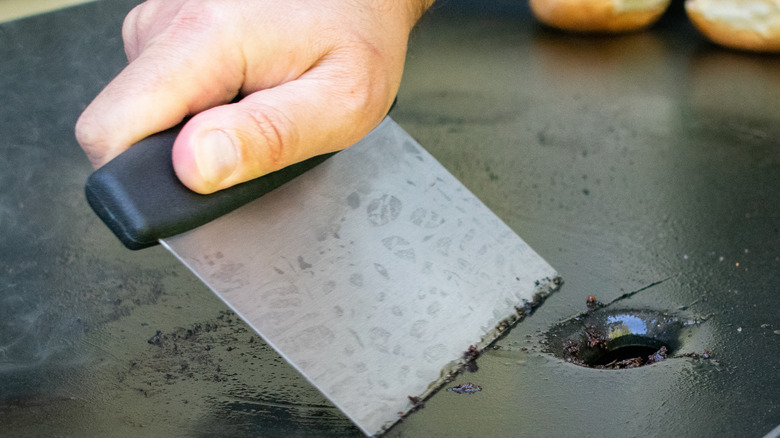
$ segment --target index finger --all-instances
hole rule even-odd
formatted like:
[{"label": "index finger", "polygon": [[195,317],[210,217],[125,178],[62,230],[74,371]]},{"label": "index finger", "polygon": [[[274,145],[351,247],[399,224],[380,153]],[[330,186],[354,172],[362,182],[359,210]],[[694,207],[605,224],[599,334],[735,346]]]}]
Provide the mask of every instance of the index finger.
[{"label": "index finger", "polygon": [[224,52],[212,53],[205,44],[199,44],[204,37],[194,34],[193,38],[175,46],[168,44],[158,44],[149,47],[134,60],[113,80],[101,92],[83,112],[76,125],[76,137],[94,166],[99,167],[118,155],[133,144],[150,135],[176,125],[187,116],[232,100],[241,88],[241,72],[232,71],[231,63],[220,61],[229,55]]}]

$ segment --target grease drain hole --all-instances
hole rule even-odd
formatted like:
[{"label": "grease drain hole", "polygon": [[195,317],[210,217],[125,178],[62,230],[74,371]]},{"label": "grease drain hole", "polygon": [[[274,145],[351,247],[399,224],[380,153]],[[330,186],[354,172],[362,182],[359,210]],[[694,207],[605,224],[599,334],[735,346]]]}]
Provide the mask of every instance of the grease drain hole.
[{"label": "grease drain hole", "polygon": [[570,363],[586,367],[604,369],[626,369],[639,367],[662,361],[679,350],[682,334],[687,324],[677,316],[650,310],[611,310],[600,308],[570,319],[553,327],[546,335],[546,351]]},{"label": "grease drain hole", "polygon": [[597,358],[591,365],[595,367],[604,366],[608,366],[609,364],[635,360],[637,358],[642,358],[649,357],[657,353],[658,349],[640,345],[635,346],[629,346],[620,348],[607,352],[602,356]]}]

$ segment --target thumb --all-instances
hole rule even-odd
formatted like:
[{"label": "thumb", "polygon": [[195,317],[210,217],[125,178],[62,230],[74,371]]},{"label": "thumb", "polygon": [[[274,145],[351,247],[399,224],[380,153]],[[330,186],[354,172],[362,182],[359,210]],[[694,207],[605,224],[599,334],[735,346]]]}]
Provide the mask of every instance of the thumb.
[{"label": "thumb", "polygon": [[318,155],[342,149],[358,141],[379,123],[390,106],[395,89],[390,93],[375,91],[385,88],[372,85],[353,87],[338,87],[339,79],[312,78],[304,76],[296,80],[251,94],[239,102],[209,109],[192,118],[184,127],[174,143],[172,155],[174,168],[179,179],[193,191],[204,194],[212,193],[255,178]]}]

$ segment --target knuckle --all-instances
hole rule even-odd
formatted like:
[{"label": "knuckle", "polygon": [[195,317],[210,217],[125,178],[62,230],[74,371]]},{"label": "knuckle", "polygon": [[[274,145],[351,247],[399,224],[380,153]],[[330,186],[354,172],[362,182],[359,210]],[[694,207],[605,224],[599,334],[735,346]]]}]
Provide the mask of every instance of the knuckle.
[{"label": "knuckle", "polygon": [[138,5],[133,8],[126,16],[123,22],[122,30],[122,34],[123,38],[126,42],[130,39],[134,38],[138,28],[139,20],[139,14],[141,13],[141,9],[143,5]]},{"label": "knuckle", "polygon": [[200,2],[188,3],[182,6],[172,18],[170,22],[170,31],[176,34],[182,33],[185,38],[190,36],[193,33],[201,33],[209,29],[214,28],[214,23],[220,15],[220,11],[225,8],[212,0],[205,0]]},{"label": "knuckle", "polygon": [[343,48],[346,61],[341,68],[341,93],[350,112],[373,119],[384,116],[393,100],[400,84],[400,78],[402,74],[403,63],[394,58],[396,54],[383,50],[369,39],[356,36],[352,43]]},{"label": "knuckle", "polygon": [[138,5],[131,10],[125,18],[122,27],[122,37],[126,53],[129,61],[136,58],[140,48],[139,45],[139,39],[141,23],[140,16],[142,12],[142,5]]},{"label": "knuckle", "polygon": [[88,114],[84,113],[77,121],[75,127],[75,134],[76,138],[79,143],[83,147],[91,145],[95,143],[95,124],[91,122]]},{"label": "knuckle", "polygon": [[345,75],[345,82],[337,102],[345,111],[359,122],[372,126],[384,117],[395,95],[396,89],[392,84],[385,72],[374,68],[373,70],[367,69],[356,69]]},{"label": "knuckle", "polygon": [[156,24],[160,22],[161,15],[157,3],[147,1],[134,7],[127,15],[124,20],[122,28],[123,37],[126,41],[134,39],[139,39],[142,35],[146,35],[152,33]]},{"label": "knuckle", "polygon": [[176,45],[202,34],[210,29],[216,29],[215,22],[221,15],[224,6],[220,6],[218,1],[210,0],[205,0],[194,2],[167,2],[158,0],[144,2],[131,10],[125,18],[122,28],[122,34],[126,49],[130,53],[140,53],[152,42],[168,43]]},{"label": "knuckle", "polygon": [[256,168],[264,168],[270,170],[277,170],[286,164],[290,155],[294,153],[293,149],[297,137],[294,125],[282,112],[268,106],[262,106],[248,111],[248,116],[251,122],[251,140],[247,143],[251,149],[250,153],[250,160]]},{"label": "knuckle", "polygon": [[91,162],[95,165],[99,165],[103,164],[105,153],[105,139],[107,134],[100,124],[95,123],[89,115],[90,114],[86,114],[79,118],[75,126],[75,136],[77,141],[84,151]]}]

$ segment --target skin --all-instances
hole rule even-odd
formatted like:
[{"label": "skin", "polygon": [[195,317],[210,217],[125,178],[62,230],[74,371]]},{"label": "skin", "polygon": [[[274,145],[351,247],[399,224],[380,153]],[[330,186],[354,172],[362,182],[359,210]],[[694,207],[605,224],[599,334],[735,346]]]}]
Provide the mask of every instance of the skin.
[{"label": "skin", "polygon": [[191,116],[176,139],[172,153],[174,168],[180,180],[196,193],[212,193],[320,154],[340,150],[358,141],[380,122],[388,110],[400,85],[409,32],[433,0],[150,0],[134,8],[125,19],[123,37],[129,65],[88,105],[76,124],[76,137],[96,169],[143,138],[171,127]]}]

